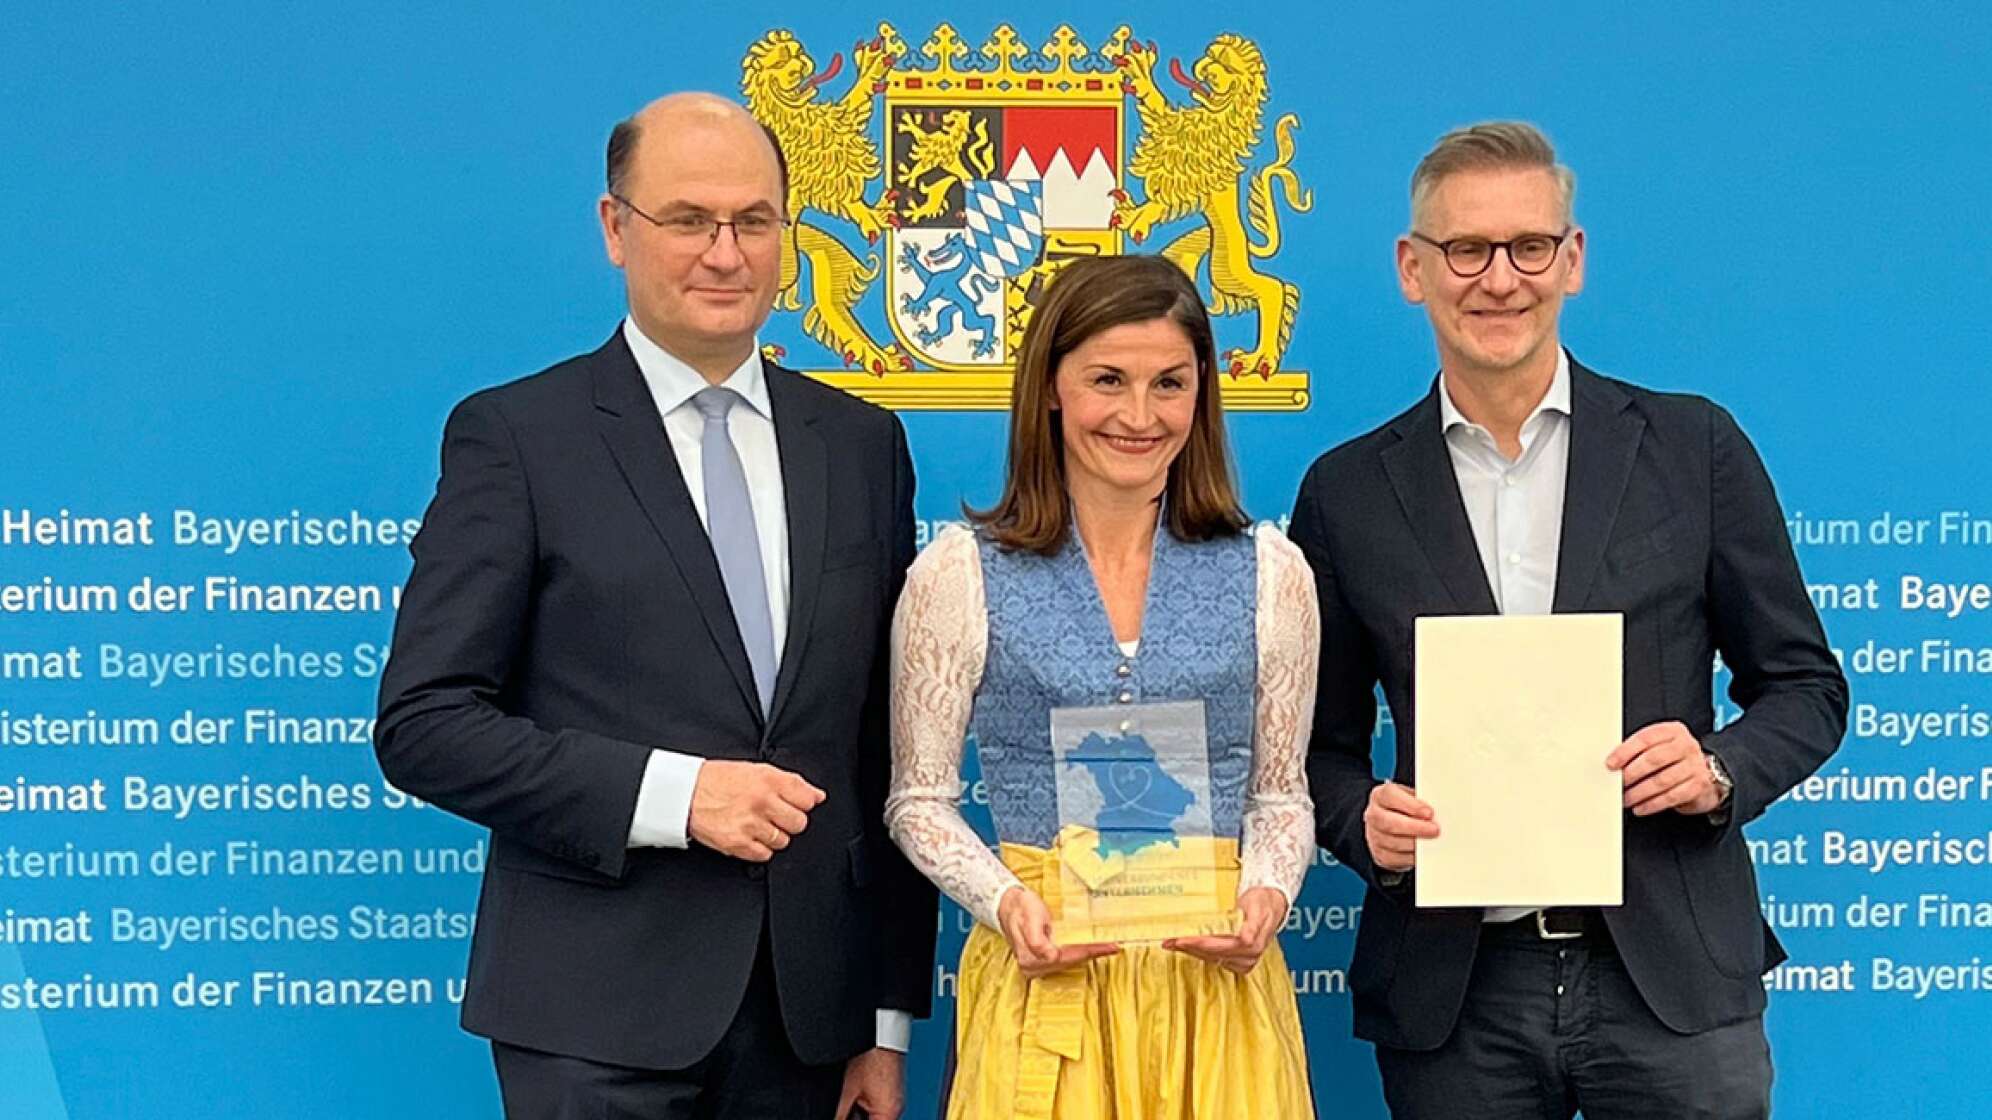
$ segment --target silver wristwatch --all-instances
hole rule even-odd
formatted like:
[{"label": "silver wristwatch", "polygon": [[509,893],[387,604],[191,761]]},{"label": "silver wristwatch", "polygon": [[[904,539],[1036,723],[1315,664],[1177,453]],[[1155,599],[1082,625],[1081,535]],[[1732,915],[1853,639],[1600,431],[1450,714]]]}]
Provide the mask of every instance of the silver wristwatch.
[{"label": "silver wristwatch", "polygon": [[1712,752],[1704,752],[1711,779],[1720,796],[1718,809],[1728,804],[1733,792],[1734,782],[1722,760]]}]

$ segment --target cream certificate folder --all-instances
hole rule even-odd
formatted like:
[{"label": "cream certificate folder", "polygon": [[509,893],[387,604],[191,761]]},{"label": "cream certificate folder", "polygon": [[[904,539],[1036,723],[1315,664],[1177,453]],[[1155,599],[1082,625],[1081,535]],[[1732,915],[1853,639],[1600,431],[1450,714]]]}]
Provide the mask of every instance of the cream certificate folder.
[{"label": "cream certificate folder", "polygon": [[1415,901],[1419,907],[1613,905],[1622,904],[1622,779],[1604,761],[1622,739],[1622,616],[1617,614],[1420,617],[1415,624],[1416,792],[1433,810],[1442,835],[1416,843]]}]

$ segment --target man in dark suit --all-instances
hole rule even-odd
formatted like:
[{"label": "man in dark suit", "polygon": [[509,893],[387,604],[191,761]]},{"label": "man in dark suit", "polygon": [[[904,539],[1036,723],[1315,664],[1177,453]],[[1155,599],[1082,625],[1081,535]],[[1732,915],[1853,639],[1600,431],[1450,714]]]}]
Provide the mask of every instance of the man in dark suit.
[{"label": "man in dark suit", "polygon": [[625,272],[630,314],[600,349],[463,401],[446,426],[441,482],[418,538],[382,688],[377,755],[394,785],[492,830],[463,1012],[465,1029],[489,1038],[510,1117],[840,1117],[859,1104],[875,1119],[898,1115],[909,1017],[928,1011],[936,923],[934,892],[883,837],[882,808],[888,779],[887,648],[891,610],[914,551],[913,474],[903,429],[894,416],[761,360],[755,334],[772,309],[785,224],[786,168],[772,139],[742,108],[710,94],[675,94],[614,129],[600,217],[609,257]]},{"label": "man in dark suit", "polygon": [[[1375,1042],[1387,1100],[1399,1120],[1463,1117],[1764,1117],[1771,1085],[1761,975],[1785,955],[1759,914],[1756,882],[1741,828],[1829,757],[1843,734],[1848,691],[1801,581],[1772,486],[1752,446],[1726,412],[1703,398],[1652,392],[1584,370],[1558,344],[1561,300],[1582,288],[1585,234],[1572,221],[1574,181],[1538,130],[1500,122],[1448,134],[1413,176],[1412,229],[1396,246],[1404,295],[1428,310],[1442,367],[1431,393],[1403,415],[1319,458],[1301,487],[1290,533],[1316,571],[1322,617],[1322,659],[1310,772],[1320,842],[1369,883],[1350,976],[1357,1035]],[[1620,611],[1624,614],[1624,740],[1598,761],[1623,773],[1625,904],[1604,909],[1417,909],[1412,902],[1417,840],[1437,836],[1447,812],[1415,796],[1414,620],[1422,615]],[[1379,681],[1397,726],[1396,780],[1378,781],[1370,761]],[[1719,652],[1742,716],[1716,729],[1710,676]]]}]

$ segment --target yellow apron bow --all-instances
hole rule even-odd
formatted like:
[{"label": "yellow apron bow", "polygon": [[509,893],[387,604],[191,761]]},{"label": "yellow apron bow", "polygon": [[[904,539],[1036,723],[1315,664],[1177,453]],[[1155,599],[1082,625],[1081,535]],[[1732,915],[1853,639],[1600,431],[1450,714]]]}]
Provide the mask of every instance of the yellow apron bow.
[{"label": "yellow apron bow", "polygon": [[[1084,968],[1073,968],[1028,980],[1013,1116],[1014,1120],[1051,1120],[1061,1064],[1065,1060],[1078,1061],[1082,1055],[1087,979]],[[1049,850],[1013,844],[1001,844],[1001,857],[1027,889],[1035,891],[1054,915],[1062,912],[1060,856],[1070,840],[1074,850],[1083,850],[1084,844],[1077,839],[1090,831],[1069,826]]]}]

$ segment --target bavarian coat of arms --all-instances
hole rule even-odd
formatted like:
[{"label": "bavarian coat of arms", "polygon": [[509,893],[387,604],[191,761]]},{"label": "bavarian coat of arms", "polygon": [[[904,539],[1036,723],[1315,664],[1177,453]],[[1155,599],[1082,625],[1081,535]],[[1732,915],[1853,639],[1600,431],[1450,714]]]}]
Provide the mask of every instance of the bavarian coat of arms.
[{"label": "bavarian coat of arms", "polygon": [[1036,298],[1062,265],[1079,257],[1133,251],[1157,251],[1195,278],[1218,322],[1227,408],[1303,410],[1309,397],[1307,373],[1282,368],[1301,300],[1297,286],[1259,268],[1281,248],[1281,207],[1304,214],[1313,204],[1292,167],[1298,118],[1289,112],[1273,123],[1271,159],[1258,160],[1269,85],[1259,46],[1235,34],[1218,35],[1190,68],[1171,58],[1164,71],[1180,92],[1165,93],[1156,73],[1161,54],[1122,26],[1096,51],[1062,25],[1035,51],[1003,24],[975,51],[946,23],[936,28],[914,60],[892,25],[880,22],[873,37],[850,49],[851,84],[837,97],[826,91],[847,66],[839,52],[823,68],[789,31],[771,30],[748,48],[741,83],[749,108],[781,141],[791,168],[777,312],[799,314],[802,329],[843,367],[811,374],[869,400],[900,409],[1001,409],[1009,403],[1011,366]]}]

